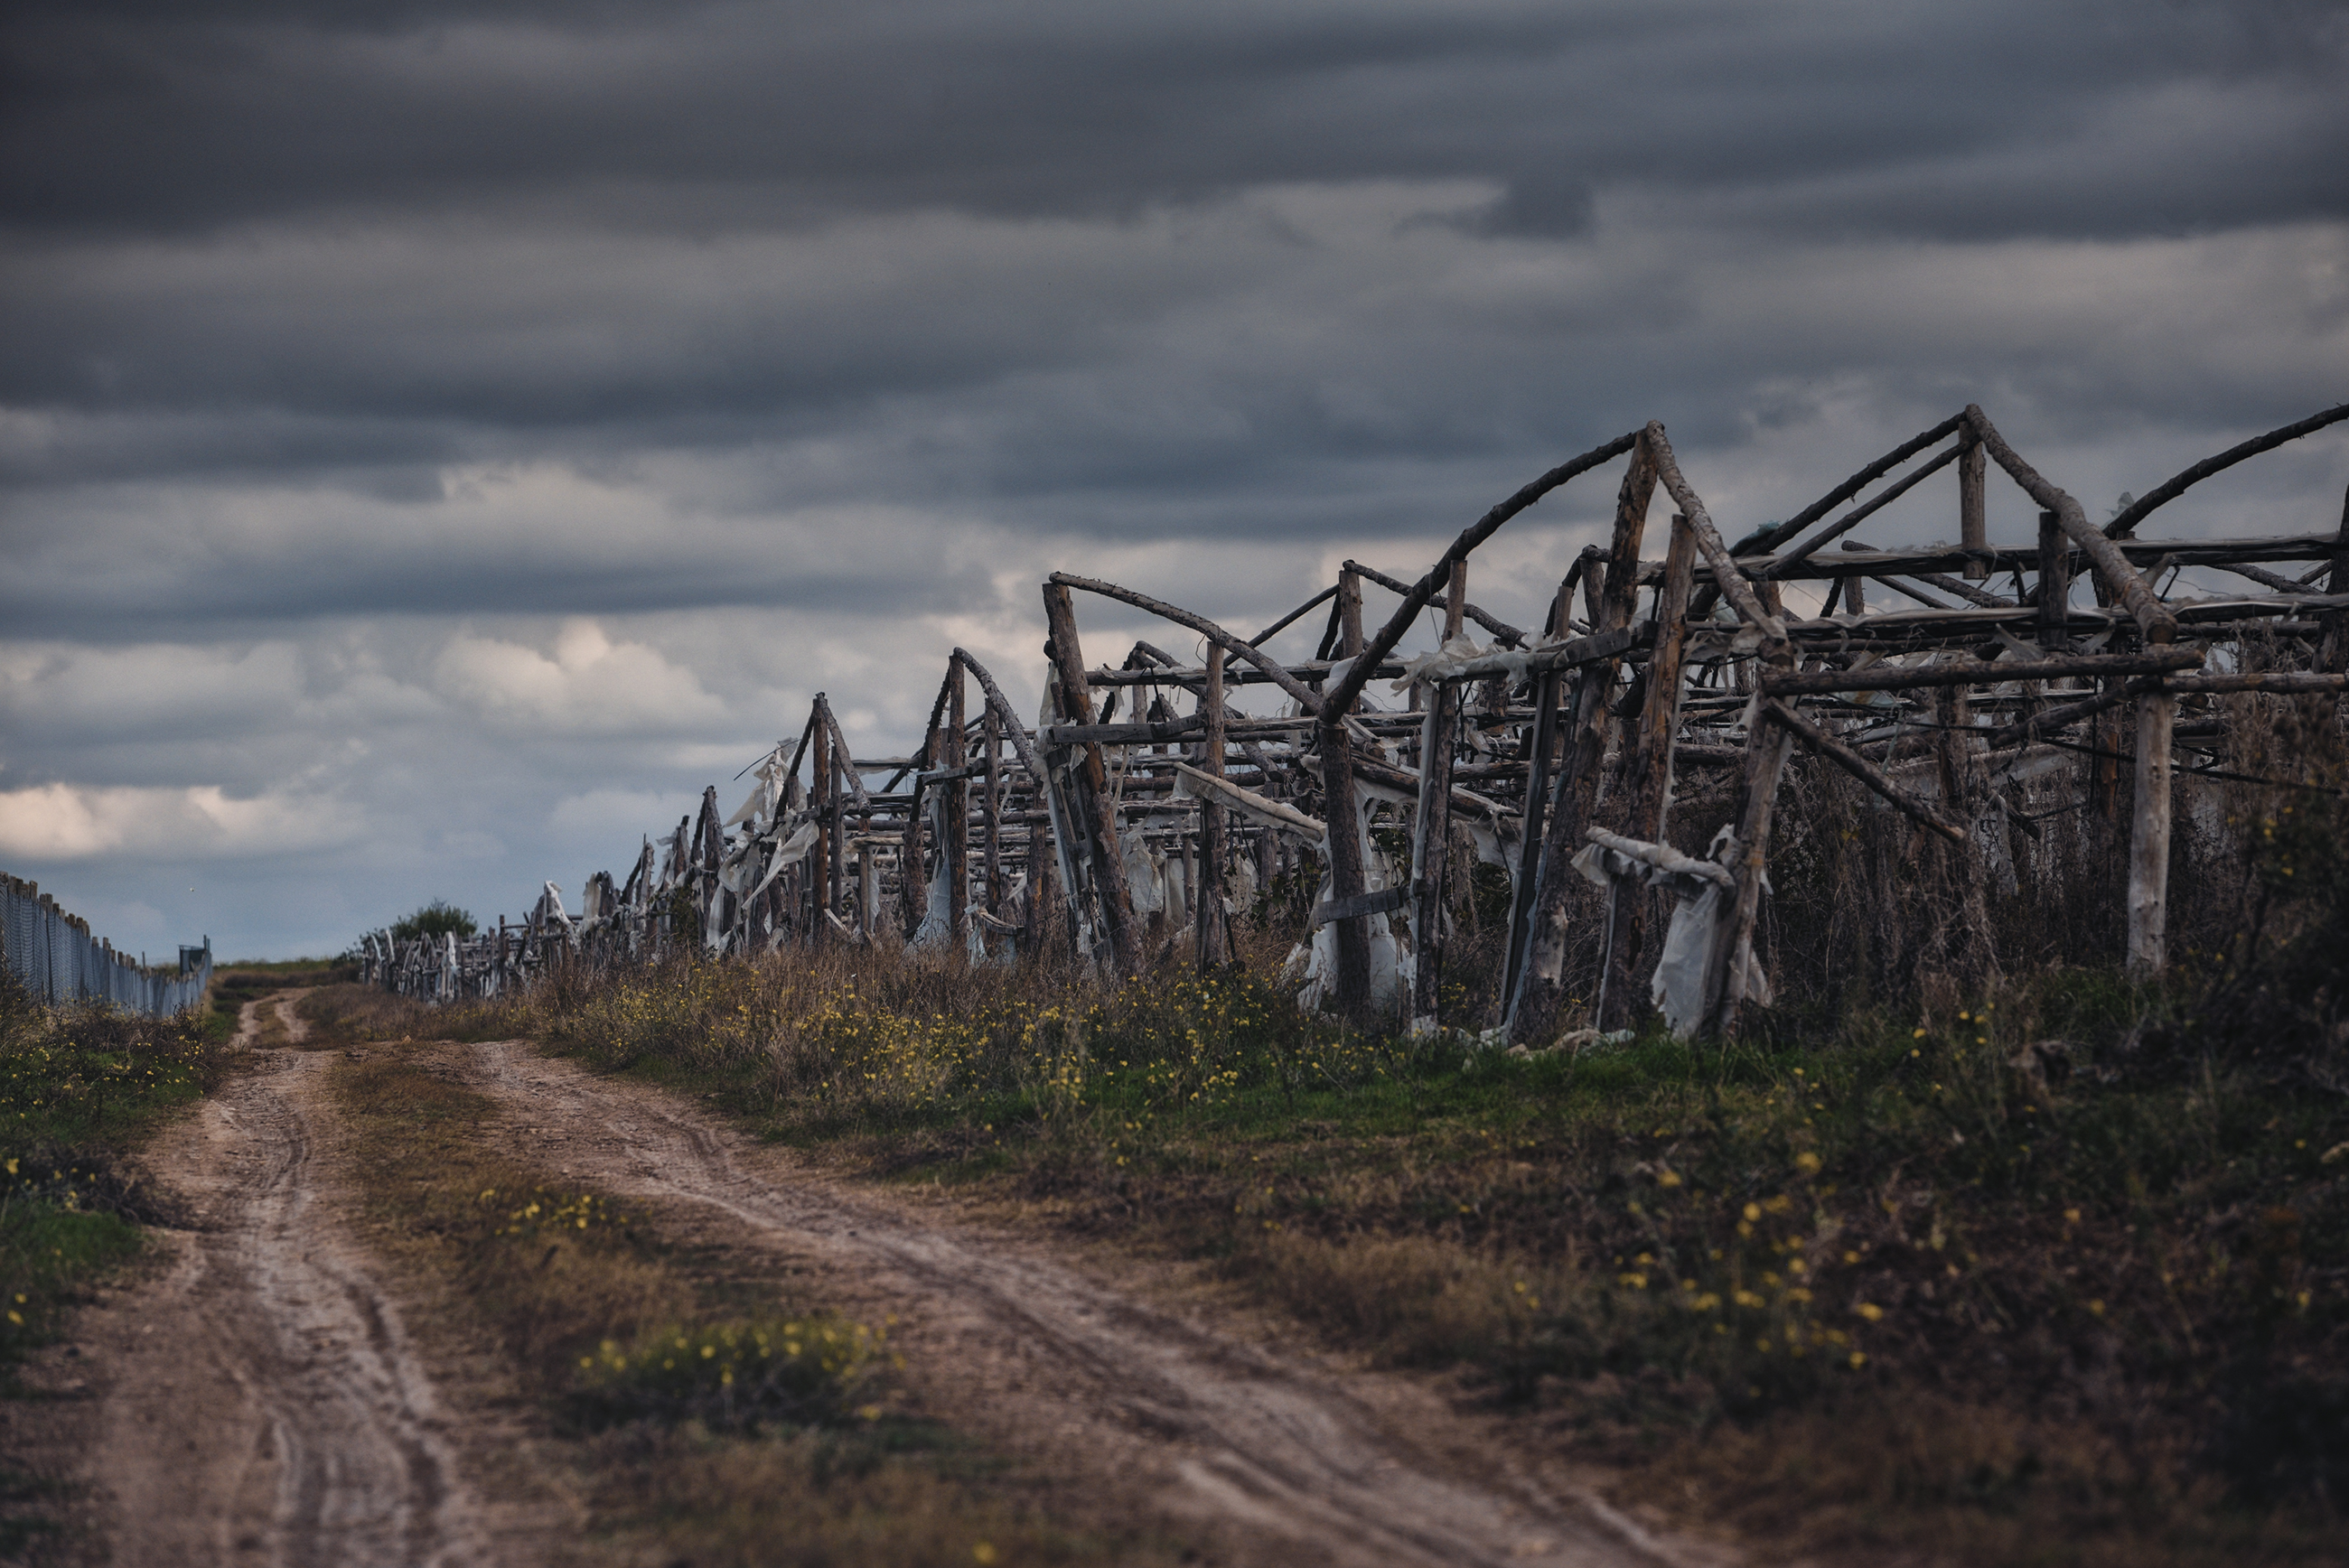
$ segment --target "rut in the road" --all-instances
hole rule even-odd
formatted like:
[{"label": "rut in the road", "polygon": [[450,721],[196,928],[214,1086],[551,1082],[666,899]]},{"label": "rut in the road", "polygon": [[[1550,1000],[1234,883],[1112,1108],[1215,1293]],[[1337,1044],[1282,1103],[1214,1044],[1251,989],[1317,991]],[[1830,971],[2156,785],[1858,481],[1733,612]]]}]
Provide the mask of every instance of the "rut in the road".
[{"label": "rut in the road", "polygon": [[1470,1480],[1403,1438],[1335,1378],[1313,1374],[1127,1298],[1016,1238],[928,1222],[858,1196],[703,1119],[671,1097],[500,1043],[464,1055],[473,1086],[501,1100],[540,1145],[539,1159],[639,1201],[688,1200],[738,1221],[750,1243],[816,1257],[834,1281],[861,1276],[917,1320],[926,1367],[963,1381],[967,1398],[1060,1455],[1082,1454],[1098,1474],[1153,1483],[1174,1511],[1215,1520],[1250,1558],[1356,1564],[1655,1564],[1712,1556],[1653,1539],[1590,1496],[1541,1489],[1516,1466]]},{"label": "rut in the road", "polygon": [[[392,1306],[320,1198],[321,1088],[328,1058],[298,1051],[263,1051],[259,1070],[237,1077],[160,1139],[150,1154],[156,1176],[190,1203],[195,1228],[164,1238],[174,1256],[166,1274],[137,1297],[136,1321],[119,1323],[90,1479],[106,1502],[106,1533],[116,1563],[358,1568],[510,1562],[489,1545],[424,1373]],[[302,1025],[281,1003],[278,1015],[298,1040]]]}]

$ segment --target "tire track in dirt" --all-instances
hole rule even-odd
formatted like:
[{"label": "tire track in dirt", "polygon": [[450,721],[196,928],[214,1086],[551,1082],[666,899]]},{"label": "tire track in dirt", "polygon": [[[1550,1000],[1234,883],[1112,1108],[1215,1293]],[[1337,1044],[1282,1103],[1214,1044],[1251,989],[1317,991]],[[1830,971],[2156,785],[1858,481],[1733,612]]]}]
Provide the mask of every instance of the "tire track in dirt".
[{"label": "tire track in dirt", "polygon": [[[77,1325],[78,1336],[98,1343],[102,1409],[86,1468],[114,1562],[129,1564],[268,1564],[274,1568],[450,1567],[516,1562],[512,1540],[493,1542],[489,1520],[468,1487],[432,1385],[389,1302],[324,1198],[325,1054],[264,1049],[254,1070],[237,1076],[157,1140],[146,1157],[155,1177],[189,1207],[192,1228],[157,1233],[171,1260],[160,1276]],[[293,1041],[305,1032],[287,998],[246,1003],[238,1038],[255,1035],[258,1007],[272,1004]]]},{"label": "tire track in dirt", "polygon": [[1402,1392],[1400,1380],[1318,1374],[1134,1300],[1055,1259],[1030,1240],[912,1216],[880,1195],[855,1193],[704,1118],[669,1094],[539,1056],[518,1041],[454,1048],[450,1059],[474,1088],[502,1101],[536,1161],[639,1201],[687,1202],[740,1223],[727,1239],[806,1259],[822,1268],[827,1290],[847,1285],[905,1313],[925,1380],[947,1391],[952,1420],[992,1427],[1014,1447],[1071,1461],[1125,1494],[1140,1485],[1176,1513],[1210,1522],[1245,1562],[1318,1562],[1368,1568],[1537,1563],[1585,1568],[1723,1562],[1718,1549],[1656,1539],[1586,1491],[1541,1485],[1505,1454],[1479,1453],[1480,1472],[1396,1429],[1417,1415],[1433,1430],[1433,1406]]}]

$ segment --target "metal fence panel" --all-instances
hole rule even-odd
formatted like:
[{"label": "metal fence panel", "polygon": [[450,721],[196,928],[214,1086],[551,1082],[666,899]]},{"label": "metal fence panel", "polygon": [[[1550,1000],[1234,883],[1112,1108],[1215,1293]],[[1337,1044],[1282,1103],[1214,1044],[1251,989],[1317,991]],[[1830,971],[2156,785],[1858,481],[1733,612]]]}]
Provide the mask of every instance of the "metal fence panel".
[{"label": "metal fence panel", "polygon": [[208,937],[202,948],[183,948],[177,972],[145,967],[91,932],[87,923],[67,913],[33,883],[0,873],[0,959],[35,998],[52,1005],[88,999],[104,1000],[125,1009],[160,1016],[199,1005],[211,978],[212,961]]}]

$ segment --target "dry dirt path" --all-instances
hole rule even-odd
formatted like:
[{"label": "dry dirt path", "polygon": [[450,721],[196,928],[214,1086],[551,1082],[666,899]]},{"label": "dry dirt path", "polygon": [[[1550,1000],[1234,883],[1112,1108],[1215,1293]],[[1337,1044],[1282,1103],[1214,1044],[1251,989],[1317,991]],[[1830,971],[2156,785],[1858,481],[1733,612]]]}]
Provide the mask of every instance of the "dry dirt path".
[{"label": "dry dirt path", "polygon": [[[156,1180],[186,1205],[188,1227],[153,1233],[160,1256],[155,1275],[85,1313],[74,1326],[92,1411],[81,1438],[94,1546],[119,1565],[360,1568],[514,1563],[533,1555],[519,1536],[529,1522],[499,1518],[469,1491],[459,1444],[391,1300],[334,1211],[325,1154],[332,1131],[323,1092],[326,1055],[273,1048],[157,1140],[145,1160]],[[292,1042],[304,1033],[285,997],[246,1004],[238,1038],[254,1038],[259,1007],[272,1005]]]},{"label": "dry dirt path", "polygon": [[1716,1550],[1651,1537],[1566,1474],[1542,1474],[1413,1380],[1310,1366],[1228,1336],[1194,1313],[1146,1303],[1097,1278],[1034,1238],[957,1222],[895,1194],[846,1188],[784,1151],[759,1146],[672,1095],[624,1079],[598,1077],[512,1042],[450,1049],[447,1063],[508,1109],[508,1135],[536,1162],[698,1225],[711,1242],[768,1249],[815,1272],[832,1298],[864,1311],[892,1305],[906,1318],[900,1336],[924,1398],[947,1418],[1027,1455],[1072,1466],[1113,1495],[1144,1501],[1205,1525],[1240,1562],[1361,1565],[1547,1564],[1604,1568],[1723,1562]]}]

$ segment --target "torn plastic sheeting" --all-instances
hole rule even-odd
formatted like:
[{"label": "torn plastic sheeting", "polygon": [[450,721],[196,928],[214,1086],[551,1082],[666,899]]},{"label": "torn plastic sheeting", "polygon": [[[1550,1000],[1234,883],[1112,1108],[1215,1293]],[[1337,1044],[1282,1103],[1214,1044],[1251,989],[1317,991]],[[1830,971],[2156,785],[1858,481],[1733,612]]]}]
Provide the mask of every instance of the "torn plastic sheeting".
[{"label": "torn plastic sheeting", "polygon": [[1121,862],[1128,884],[1131,901],[1136,913],[1142,915],[1162,913],[1167,908],[1166,865],[1164,857],[1147,844],[1143,829],[1138,825],[1119,835]]},{"label": "torn plastic sheeting", "polygon": [[[951,941],[952,912],[948,857],[941,851],[928,880],[926,905],[924,916],[909,944],[918,950],[940,946]],[[923,810],[928,841],[941,846],[946,842],[945,792],[936,790],[925,791]]]},{"label": "torn plastic sheeting", "polygon": [[[1619,880],[1632,880],[1674,893],[1680,900],[1672,913],[1650,989],[1651,997],[1676,1037],[1689,1038],[1705,1021],[1707,984],[1723,934],[1720,914],[1723,898],[1733,892],[1734,877],[1718,860],[1695,858],[1669,845],[1651,843],[1593,829],[1588,844],[1570,862],[1586,879],[1605,887]],[[1769,985],[1757,960],[1749,955],[1745,994],[1765,1006],[1770,999]],[[1717,858],[1731,833],[1724,826],[1711,846]]]},{"label": "torn plastic sheeting", "polygon": [[[1415,958],[1410,947],[1396,938],[1389,913],[1367,918],[1371,963],[1371,1004],[1374,1010],[1392,1014],[1410,993],[1415,978]],[[1297,1002],[1302,1012],[1316,1013],[1336,970],[1336,947],[1340,923],[1330,922],[1315,929],[1308,941],[1294,947],[1283,965],[1284,982],[1297,985]],[[1392,861],[1372,845],[1368,832],[1373,801],[1367,792],[1359,797],[1356,808],[1357,830],[1361,837],[1366,892],[1383,891],[1394,884]],[[1315,907],[1333,901],[1329,841],[1325,831],[1319,848],[1324,870],[1314,900]]]}]

